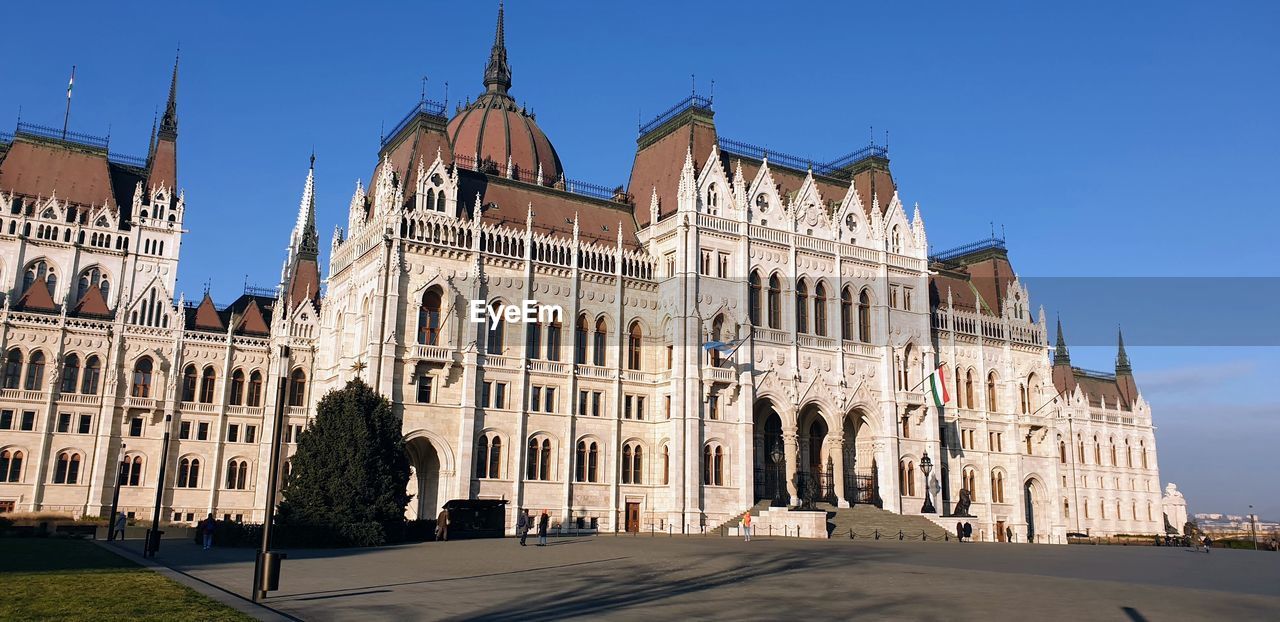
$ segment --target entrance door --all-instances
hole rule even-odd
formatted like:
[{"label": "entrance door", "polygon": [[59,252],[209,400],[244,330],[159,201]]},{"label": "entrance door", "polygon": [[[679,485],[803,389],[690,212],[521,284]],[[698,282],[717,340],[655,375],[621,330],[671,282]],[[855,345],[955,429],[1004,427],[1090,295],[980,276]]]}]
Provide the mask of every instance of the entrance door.
[{"label": "entrance door", "polygon": [[996,537],[998,542],[1006,542],[1005,523],[1004,521],[996,521],[995,525]]},{"label": "entrance door", "polygon": [[626,502],[625,527],[625,531],[634,533],[639,531],[640,519],[640,504],[637,502]]}]

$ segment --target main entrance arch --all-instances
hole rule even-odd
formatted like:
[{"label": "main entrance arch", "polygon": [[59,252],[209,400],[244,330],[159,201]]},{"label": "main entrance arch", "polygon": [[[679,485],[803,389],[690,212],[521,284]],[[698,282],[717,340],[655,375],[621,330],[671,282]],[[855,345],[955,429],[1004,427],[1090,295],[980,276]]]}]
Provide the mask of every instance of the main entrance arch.
[{"label": "main entrance arch", "polygon": [[878,482],[879,468],[875,458],[874,424],[870,414],[861,409],[855,408],[844,417],[843,422],[844,451],[843,462],[844,493],[847,501],[854,504],[858,503],[879,505]]},{"label": "main entrance arch", "polygon": [[757,501],[767,499],[772,500],[773,505],[786,506],[789,495],[786,484],[786,465],[782,423],[781,417],[774,406],[773,402],[763,397],[756,402],[753,415],[753,459],[754,497]]},{"label": "main entrance arch", "polygon": [[406,439],[405,448],[410,464],[410,474],[408,489],[411,498],[406,510],[406,519],[434,519],[445,500],[441,484],[442,462],[441,457],[430,439],[424,436]]},{"label": "main entrance arch", "polygon": [[1037,478],[1033,476],[1024,481],[1023,497],[1026,526],[1026,541],[1032,543],[1037,542],[1037,538],[1044,539],[1046,538],[1038,531],[1048,524],[1041,520],[1047,517],[1045,509],[1047,501],[1043,493],[1044,487]]}]

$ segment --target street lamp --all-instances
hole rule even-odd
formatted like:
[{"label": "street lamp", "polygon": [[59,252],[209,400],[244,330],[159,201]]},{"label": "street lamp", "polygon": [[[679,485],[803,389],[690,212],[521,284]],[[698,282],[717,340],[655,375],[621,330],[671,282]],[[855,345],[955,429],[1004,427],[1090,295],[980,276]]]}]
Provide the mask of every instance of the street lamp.
[{"label": "street lamp", "polygon": [[170,441],[171,414],[166,414],[161,457],[158,473],[152,526],[144,546],[144,557],[154,557],[159,547],[160,534],[159,527],[160,514],[162,505],[165,483],[167,459]]},{"label": "street lamp", "polygon": [[778,502],[784,498],[785,482],[785,465],[784,467],[785,454],[780,443],[776,443],[772,449],[769,455],[772,461],[773,467],[774,493],[773,498],[774,502]]},{"label": "street lamp", "polygon": [[118,504],[122,479],[127,474],[126,455],[125,457],[126,444],[122,443],[120,449],[120,461],[118,467],[114,489],[112,502],[108,525],[109,529],[108,534],[108,541],[113,541],[115,536],[115,531],[114,527],[118,510]]},{"label": "street lamp", "polygon": [[921,513],[935,513],[936,509],[933,505],[929,488],[929,476],[932,470],[933,465],[931,460],[926,451],[925,451],[920,461],[920,468],[924,475],[924,496],[925,498]]},{"label": "street lamp", "polygon": [[1250,511],[1251,531],[1251,535],[1253,543],[1253,547],[1255,551],[1258,550],[1256,528],[1256,516],[1253,511],[1253,507],[1250,503],[1249,507]]}]

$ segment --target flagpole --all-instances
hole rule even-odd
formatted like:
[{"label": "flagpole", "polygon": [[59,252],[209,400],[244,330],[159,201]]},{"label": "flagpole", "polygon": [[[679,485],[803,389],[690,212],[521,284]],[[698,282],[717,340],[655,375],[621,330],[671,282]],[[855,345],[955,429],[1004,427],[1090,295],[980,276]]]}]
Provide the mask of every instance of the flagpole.
[{"label": "flagpole", "polygon": [[73,67],[67,89],[67,97],[66,108],[64,116],[64,125],[62,133],[62,139],[66,141],[66,137],[68,129],[69,117],[71,102],[72,89],[74,81],[75,69],[75,64]]}]

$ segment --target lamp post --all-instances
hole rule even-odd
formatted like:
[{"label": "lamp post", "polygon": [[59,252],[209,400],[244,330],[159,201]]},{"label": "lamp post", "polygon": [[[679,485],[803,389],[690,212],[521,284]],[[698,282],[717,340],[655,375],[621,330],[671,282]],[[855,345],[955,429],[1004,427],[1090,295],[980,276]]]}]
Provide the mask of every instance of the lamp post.
[{"label": "lamp post", "polygon": [[277,383],[276,408],[271,438],[269,471],[268,472],[261,545],[255,560],[252,594],[254,602],[258,602],[265,598],[268,591],[278,589],[272,586],[279,583],[279,561],[285,554],[270,551],[277,492],[277,484],[280,467],[280,442],[286,404],[286,392],[289,387],[288,380],[292,350],[287,346],[281,346],[280,376]]},{"label": "lamp post", "polygon": [[931,460],[926,451],[925,451],[920,461],[920,468],[924,475],[924,492],[925,499],[921,511],[923,513],[937,513],[931,499],[931,492],[929,489],[929,476],[932,470],[933,465]]},{"label": "lamp post", "polygon": [[1251,535],[1253,543],[1253,547],[1255,551],[1258,550],[1257,538],[1256,529],[1256,516],[1253,511],[1253,507],[1250,503],[1249,507],[1250,511]]},{"label": "lamp post", "polygon": [[770,453],[770,457],[772,461],[774,473],[774,500],[777,501],[783,499],[783,491],[785,487],[785,465],[784,467],[785,454],[780,443],[776,443]]},{"label": "lamp post", "polygon": [[167,458],[170,441],[170,425],[173,415],[165,414],[165,429],[162,444],[162,451],[158,473],[152,526],[144,547],[144,557],[153,557],[158,549],[160,536],[159,524],[166,472]]},{"label": "lamp post", "polygon": [[122,478],[126,476],[127,470],[125,452],[126,448],[126,444],[122,443],[120,449],[120,460],[118,467],[114,489],[112,502],[108,525],[109,529],[107,541],[113,541],[115,537],[115,528]]}]

